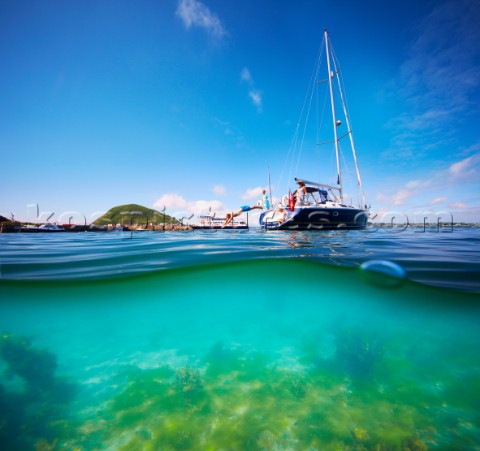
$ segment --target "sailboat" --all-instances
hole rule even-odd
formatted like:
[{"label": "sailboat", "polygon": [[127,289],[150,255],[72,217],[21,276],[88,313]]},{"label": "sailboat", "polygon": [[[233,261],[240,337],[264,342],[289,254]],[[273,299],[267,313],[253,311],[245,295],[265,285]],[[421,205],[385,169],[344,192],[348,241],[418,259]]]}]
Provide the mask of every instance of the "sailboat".
[{"label": "sailboat", "polygon": [[[296,177],[295,181],[299,184],[302,191],[295,202],[292,193],[283,197],[277,208],[264,211],[259,218],[260,225],[263,229],[288,230],[349,230],[366,228],[369,214],[357,161],[357,157],[349,118],[339,75],[339,67],[332,49],[327,29],[324,29],[324,45],[328,74],[326,80],[318,80],[315,73],[314,82],[316,86],[323,82],[328,82],[328,87],[333,130],[333,140],[318,144],[333,144],[336,158],[336,183],[320,183]],[[348,137],[352,155],[351,159],[355,167],[356,189],[359,193],[357,204],[353,206],[353,200],[347,200],[343,181],[342,166],[342,151],[339,143]],[[342,134],[340,130],[343,123],[339,115],[343,116],[346,128]],[[341,106],[340,109],[335,103],[335,98]]]}]

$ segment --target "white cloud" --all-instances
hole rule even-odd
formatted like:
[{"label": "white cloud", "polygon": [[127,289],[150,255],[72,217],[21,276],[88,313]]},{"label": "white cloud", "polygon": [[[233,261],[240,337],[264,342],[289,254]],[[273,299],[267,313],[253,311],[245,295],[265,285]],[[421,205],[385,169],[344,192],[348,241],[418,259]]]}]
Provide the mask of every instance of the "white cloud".
[{"label": "white cloud", "polygon": [[249,92],[249,95],[252,101],[257,108],[261,109],[262,105],[262,96],[261,92],[253,89],[252,88]]},{"label": "white cloud", "polygon": [[480,153],[476,154],[455,163],[451,164],[448,170],[451,176],[457,179],[470,179],[477,176],[480,170]]},{"label": "white cloud", "polygon": [[458,162],[457,162],[453,164],[449,167],[449,172],[454,175],[457,175],[461,173],[465,170],[465,168],[469,166],[469,163],[471,159],[471,157],[470,157]]},{"label": "white cloud", "polygon": [[266,188],[264,188],[260,186],[253,188],[249,189],[241,196],[243,200],[256,199],[256,198],[260,199],[262,195],[262,190]]},{"label": "white cloud", "polygon": [[198,200],[194,201],[188,202],[189,206],[189,212],[193,213],[197,215],[207,213],[205,212],[210,211],[213,213],[218,212],[222,212],[226,209],[221,202],[216,200]]},{"label": "white cloud", "polygon": [[418,37],[412,46],[410,56],[404,63],[402,67],[404,86],[404,91],[415,106],[425,105],[425,109],[420,111],[419,117],[448,119],[456,109],[466,109],[471,102],[468,93],[480,84],[480,67],[478,63],[478,43],[480,39],[480,30],[477,25],[480,19],[480,8],[477,0],[450,0],[437,5],[432,11],[420,24]]},{"label": "white cloud", "polygon": [[455,135],[455,126],[462,117],[477,109],[473,103],[474,95],[480,86],[480,48],[478,44],[480,40],[480,3],[476,0],[449,0],[435,5],[431,12],[419,24],[417,36],[410,46],[409,55],[400,68],[400,75],[389,89],[405,100],[407,104],[406,112],[391,120],[389,124],[397,134],[392,140],[392,152],[388,152],[387,156],[403,154],[399,159],[406,158],[412,160],[423,154],[450,143]]},{"label": "white cloud", "polygon": [[226,31],[221,21],[217,15],[211,12],[207,6],[198,0],[179,0],[176,13],[182,20],[186,28],[197,27],[205,29],[207,32],[216,37],[221,37],[225,35]]},{"label": "white cloud", "polygon": [[[443,163],[441,169],[439,162],[431,167],[425,167],[420,177],[398,185],[392,180],[388,191],[382,191],[377,194],[374,208],[399,209],[406,209],[411,211],[418,208],[421,213],[435,214],[439,212],[431,212],[436,209],[449,209],[454,212],[455,220],[467,222],[478,222],[480,207],[478,207],[479,202],[480,160],[480,148],[476,144],[465,149],[457,149],[458,154],[464,156],[464,158],[454,162]],[[477,152],[465,158],[465,156],[473,151]]]},{"label": "white cloud", "polygon": [[243,81],[250,82],[248,83],[253,82],[253,81],[252,77],[248,68],[243,68],[241,74],[241,80]]},{"label": "white cloud", "polygon": [[438,204],[446,201],[447,199],[448,201],[448,197],[444,196],[442,197],[438,197],[432,200],[431,203],[432,204]]},{"label": "white cloud", "polygon": [[392,201],[393,205],[397,206],[399,205],[403,205],[407,199],[408,199],[414,194],[411,190],[405,189],[400,189],[399,191],[392,196]]},{"label": "white cloud", "polygon": [[163,195],[154,203],[153,207],[161,211],[165,205],[168,214],[170,214],[177,217],[183,214],[196,214],[194,215],[204,214],[211,209],[211,213],[225,211],[225,208],[221,202],[216,200],[198,200],[190,201],[175,193],[169,193]]},{"label": "white cloud", "polygon": [[456,209],[463,209],[461,210],[468,208],[468,207],[465,203],[457,202],[458,203],[453,203],[448,205],[449,208]]},{"label": "white cloud", "polygon": [[380,201],[396,206],[404,205],[406,201],[423,189],[430,185],[430,181],[413,180],[406,183],[405,186],[397,190],[394,194],[390,196],[386,196],[382,193],[378,193],[376,197]]},{"label": "white cloud", "polygon": [[226,188],[222,185],[214,185],[212,189],[212,192],[217,195],[222,196],[226,194]]},{"label": "white cloud", "polygon": [[424,182],[417,180],[414,180],[407,182],[405,186],[408,190],[414,190],[420,187],[425,185],[425,182]]},{"label": "white cloud", "polygon": [[262,98],[262,92],[255,87],[255,83],[249,69],[245,67],[242,70],[240,75],[241,81],[247,83],[249,88],[248,94],[254,105],[256,106],[258,111],[261,112],[262,108],[263,99]]},{"label": "white cloud", "polygon": [[480,153],[480,142],[478,142],[471,145],[462,151],[462,155],[470,155],[478,153]]},{"label": "white cloud", "polygon": [[187,207],[188,203],[183,197],[177,194],[173,193],[168,193],[170,194],[165,194],[160,197],[154,204],[154,208],[161,209],[166,208],[170,210],[173,209],[182,209]]}]

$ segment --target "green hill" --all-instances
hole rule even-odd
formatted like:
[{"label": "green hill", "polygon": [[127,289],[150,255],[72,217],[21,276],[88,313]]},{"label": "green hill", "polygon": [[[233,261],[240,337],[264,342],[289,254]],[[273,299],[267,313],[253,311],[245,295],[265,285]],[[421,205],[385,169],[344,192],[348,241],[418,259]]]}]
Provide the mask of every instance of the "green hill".
[{"label": "green hill", "polygon": [[[163,224],[164,220],[164,214],[161,212],[135,204],[128,204],[119,206],[113,207],[102,216],[94,221],[94,224],[98,225],[115,224],[132,225],[136,224],[143,225],[153,222],[159,224]],[[181,223],[175,218],[168,215],[165,215],[165,223],[168,224],[172,223],[177,224]]]}]

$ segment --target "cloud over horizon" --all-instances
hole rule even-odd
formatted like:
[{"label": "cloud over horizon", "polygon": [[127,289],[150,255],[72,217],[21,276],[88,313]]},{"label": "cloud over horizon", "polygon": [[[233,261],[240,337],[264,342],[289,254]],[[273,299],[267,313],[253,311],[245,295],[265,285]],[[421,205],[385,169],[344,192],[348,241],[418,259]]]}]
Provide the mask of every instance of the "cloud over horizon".
[{"label": "cloud over horizon", "polygon": [[423,181],[417,180],[413,180],[408,182],[402,187],[397,190],[393,195],[387,196],[381,193],[376,194],[377,200],[396,206],[400,206],[405,204],[407,200],[417,194],[419,190],[422,190],[429,186],[431,182],[428,180]]},{"label": "cloud over horizon", "polygon": [[167,211],[170,211],[173,216],[184,214],[193,214],[198,215],[207,213],[211,210],[212,213],[216,212],[223,213],[225,210],[223,203],[217,200],[197,200],[191,201],[187,200],[181,195],[174,193],[168,193],[163,195],[155,201],[153,207],[161,210],[165,206]]}]

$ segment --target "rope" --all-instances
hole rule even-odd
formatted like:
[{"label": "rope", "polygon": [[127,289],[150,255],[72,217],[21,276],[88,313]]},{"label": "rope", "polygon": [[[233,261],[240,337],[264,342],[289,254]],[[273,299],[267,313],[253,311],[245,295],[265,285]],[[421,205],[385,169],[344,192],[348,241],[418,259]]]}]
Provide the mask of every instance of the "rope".
[{"label": "rope", "polygon": [[305,120],[302,137],[299,150],[297,159],[297,163],[295,167],[295,172],[297,172],[303,148],[304,141],[306,132],[311,109],[312,100],[314,96],[316,89],[316,81],[321,65],[322,58],[324,49],[324,46],[322,45],[318,54],[315,66],[311,76],[310,81],[311,91],[310,88],[307,92],[302,109],[301,116],[303,116],[303,113],[307,99],[309,91],[310,91],[310,98],[308,104],[307,114]]},{"label": "rope", "polygon": [[[298,169],[299,163],[305,137],[306,130],[309,117],[311,104],[315,90],[315,83],[321,64],[324,49],[324,45],[321,45],[319,51],[318,51],[316,60],[305,96],[297,124],[295,130],[288,153],[284,162],[278,184],[275,190],[275,198],[283,183],[283,178],[288,161],[290,167],[288,180],[292,179],[292,175],[295,158],[296,153],[297,155],[295,169],[295,173]],[[298,144],[299,131],[305,114],[307,104],[308,102],[308,108],[303,129],[302,137],[300,143],[300,147]],[[288,181],[287,182],[287,189],[288,187]]]},{"label": "rope", "polygon": [[[283,178],[286,166],[290,158],[290,154],[292,154],[292,161],[294,156],[294,151],[298,137],[298,132],[300,124],[298,122],[297,124],[294,135],[291,142],[288,153],[283,165],[280,176],[278,185],[276,186],[275,193],[275,197],[277,197],[277,194],[283,181]],[[271,201],[273,205],[273,197]],[[291,168],[292,164],[290,164]],[[292,152],[293,149],[293,154]]]}]

